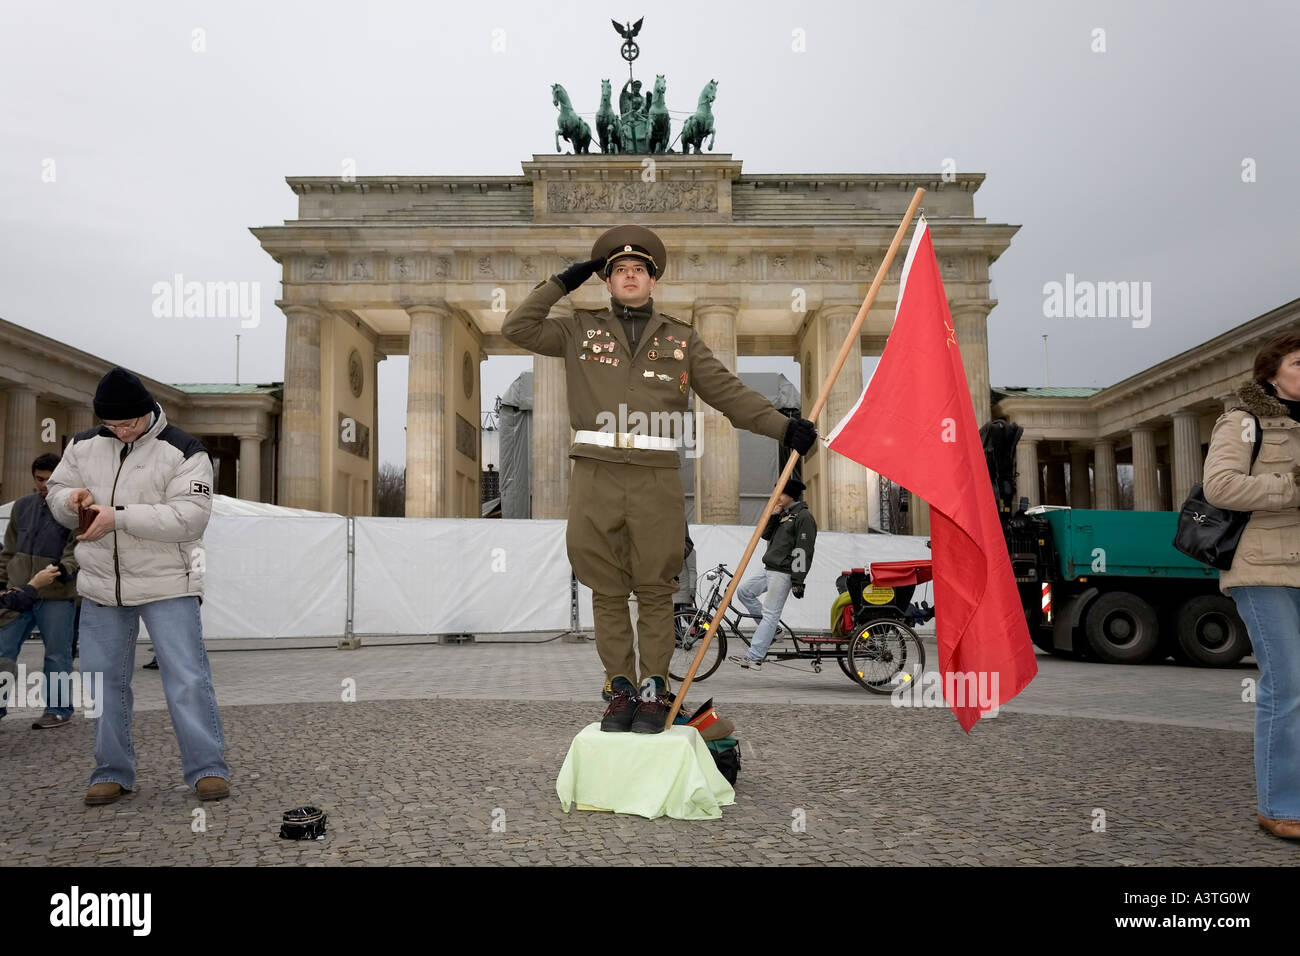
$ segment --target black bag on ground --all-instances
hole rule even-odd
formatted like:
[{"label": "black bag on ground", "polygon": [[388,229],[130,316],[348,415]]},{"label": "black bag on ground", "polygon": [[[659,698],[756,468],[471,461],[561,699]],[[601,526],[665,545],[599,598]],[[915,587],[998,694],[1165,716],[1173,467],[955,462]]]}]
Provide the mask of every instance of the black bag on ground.
[{"label": "black bag on ground", "polygon": [[[1202,563],[1220,570],[1230,570],[1242,534],[1252,513],[1218,508],[1208,503],[1204,496],[1202,484],[1197,483],[1192,489],[1179,514],[1176,534],[1173,543],[1177,550]],[[1255,439],[1248,472],[1252,468],[1261,447],[1262,435],[1259,420],[1255,416]]]}]

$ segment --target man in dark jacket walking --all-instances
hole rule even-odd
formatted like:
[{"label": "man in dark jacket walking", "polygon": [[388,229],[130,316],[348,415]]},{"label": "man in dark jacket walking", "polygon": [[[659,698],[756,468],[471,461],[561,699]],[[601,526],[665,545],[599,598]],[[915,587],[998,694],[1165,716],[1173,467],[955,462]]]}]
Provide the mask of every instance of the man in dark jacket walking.
[{"label": "man in dark jacket walking", "polygon": [[[5,534],[3,552],[0,556],[0,578],[19,588],[38,572],[53,563],[60,570],[57,579],[41,588],[34,603],[24,611],[13,608],[0,611],[0,658],[17,658],[23,643],[35,627],[39,627],[44,646],[43,696],[46,710],[31,726],[36,730],[67,726],[73,711],[71,700],[67,699],[71,679],[76,589],[74,577],[77,571],[72,533],[56,521],[47,504],[48,481],[61,459],[53,454],[43,454],[31,464],[35,491],[15,500]],[[5,715],[6,709],[0,706],[0,717]]]},{"label": "man in dark jacket walking", "polygon": [[[799,479],[791,478],[786,485],[762,535],[769,543],[763,559],[765,570],[746,578],[735,593],[753,616],[761,619],[751,642],[748,654],[733,655],[728,659],[746,669],[759,667],[774,638],[777,623],[786,600],[792,592],[797,599],[803,598],[806,576],[811,566],[817,530],[816,522],[801,497],[805,487]],[[767,596],[765,605],[758,600],[766,591]]]}]

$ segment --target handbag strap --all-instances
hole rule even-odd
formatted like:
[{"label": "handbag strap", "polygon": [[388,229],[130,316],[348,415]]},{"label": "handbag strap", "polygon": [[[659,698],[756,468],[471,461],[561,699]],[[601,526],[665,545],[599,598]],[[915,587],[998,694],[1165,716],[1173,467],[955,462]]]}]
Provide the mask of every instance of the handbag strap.
[{"label": "handbag strap", "polygon": [[1248,476],[1253,469],[1253,466],[1258,457],[1262,443],[1262,426],[1258,417],[1252,413],[1252,418],[1255,424],[1254,435],[1254,444],[1251,459],[1247,471]]}]

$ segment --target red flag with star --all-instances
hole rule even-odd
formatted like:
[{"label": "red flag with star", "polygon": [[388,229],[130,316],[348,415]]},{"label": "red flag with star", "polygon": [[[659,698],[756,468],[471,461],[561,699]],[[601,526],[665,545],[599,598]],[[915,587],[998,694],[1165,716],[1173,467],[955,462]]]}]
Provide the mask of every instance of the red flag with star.
[{"label": "red flag with star", "polygon": [[903,269],[894,324],[875,372],[856,405],[828,435],[828,448],[884,475],[930,504],[935,617],[945,698],[963,729],[969,731],[981,715],[1012,699],[1035,677],[1037,666],[1000,522],[954,326],[926,222],[923,218],[915,231]]}]

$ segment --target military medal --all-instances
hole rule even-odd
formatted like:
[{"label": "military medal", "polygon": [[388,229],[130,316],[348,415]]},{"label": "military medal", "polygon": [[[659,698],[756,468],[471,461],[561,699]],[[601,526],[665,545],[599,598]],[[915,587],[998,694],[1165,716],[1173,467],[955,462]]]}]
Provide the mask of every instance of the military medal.
[{"label": "military medal", "polygon": [[643,370],[643,378],[655,378],[655,373],[650,370]]},{"label": "military medal", "polygon": [[680,348],[674,349],[673,355],[675,359],[681,361],[684,357],[684,352]]},{"label": "military medal", "polygon": [[657,360],[658,356],[658,351],[653,348],[647,351],[647,356],[649,360],[653,361]]},{"label": "military medal", "polygon": [[586,337],[589,339],[593,338],[596,334],[596,330],[586,330]]},{"label": "military medal", "polygon": [[684,372],[680,378],[680,391],[684,394],[687,390],[688,374]]},{"label": "military medal", "polygon": [[[672,380],[672,377],[666,374],[657,374],[657,378],[661,381],[668,382]],[[647,375],[653,375],[653,373],[647,372]]]}]

